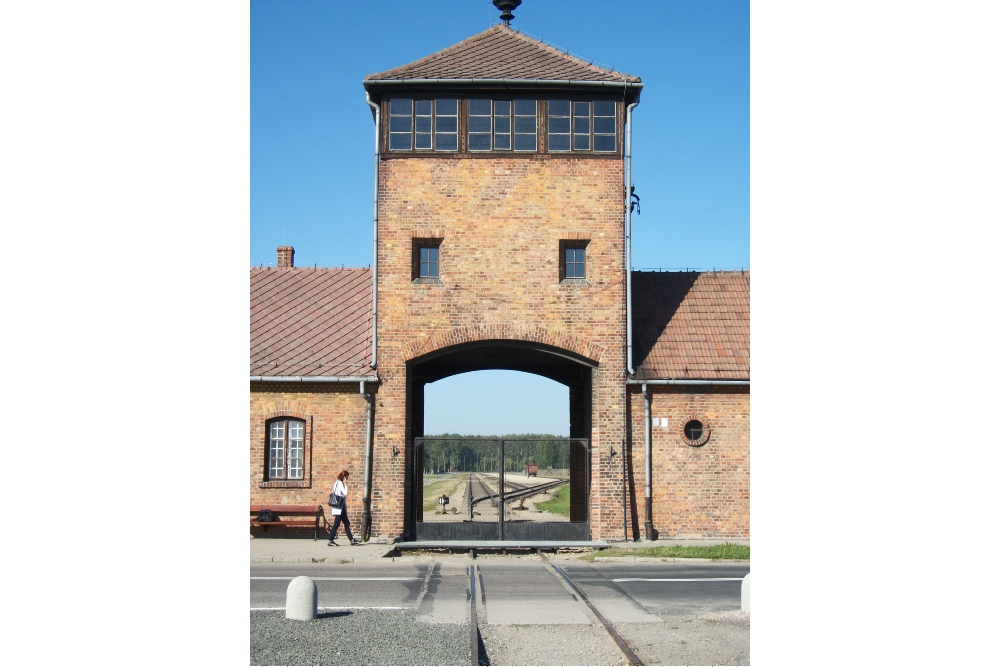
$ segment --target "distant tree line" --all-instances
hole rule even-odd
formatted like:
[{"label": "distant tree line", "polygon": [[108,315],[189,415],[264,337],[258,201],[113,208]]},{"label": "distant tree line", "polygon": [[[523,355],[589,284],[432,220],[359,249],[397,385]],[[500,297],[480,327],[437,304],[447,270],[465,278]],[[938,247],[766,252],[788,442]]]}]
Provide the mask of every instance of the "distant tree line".
[{"label": "distant tree line", "polygon": [[457,472],[478,472],[489,473],[498,471],[499,453],[496,440],[518,441],[522,440],[531,442],[509,442],[505,448],[504,457],[504,468],[506,472],[520,472],[530,463],[535,463],[541,470],[552,469],[569,469],[570,442],[565,438],[548,434],[510,434],[495,436],[468,436],[447,433],[424,437],[424,474],[437,474]]}]

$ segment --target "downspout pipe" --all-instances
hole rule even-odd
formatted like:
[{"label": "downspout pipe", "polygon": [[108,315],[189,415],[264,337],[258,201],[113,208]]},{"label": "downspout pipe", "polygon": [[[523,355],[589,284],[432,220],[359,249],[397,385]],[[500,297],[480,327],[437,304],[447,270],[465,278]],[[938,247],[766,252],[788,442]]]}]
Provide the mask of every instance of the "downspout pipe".
[{"label": "downspout pipe", "polygon": [[627,372],[630,377],[635,374],[633,363],[632,299],[632,270],[631,247],[631,198],[632,191],[631,168],[632,136],[632,113],[639,101],[628,104],[626,111],[625,179],[625,225],[626,275],[626,334],[627,356]]},{"label": "downspout pipe", "polygon": [[364,472],[363,511],[362,518],[362,541],[370,540],[371,527],[372,467],[373,449],[373,440],[372,436],[373,426],[374,396],[366,391],[366,380],[360,380],[360,392],[366,401],[366,438]]},{"label": "downspout pipe", "polygon": [[642,395],[644,400],[645,416],[644,426],[645,438],[645,472],[644,476],[645,482],[645,537],[648,542],[654,540],[652,517],[651,479],[652,471],[651,460],[652,456],[651,447],[652,436],[651,409],[651,397],[646,383],[642,383]]},{"label": "downspout pipe", "polygon": [[380,105],[372,101],[367,90],[366,93],[366,102],[373,111],[375,128],[374,135],[374,183],[373,206],[373,250],[372,273],[372,318],[371,333],[372,345],[370,365],[373,369],[377,367],[377,283],[378,261],[379,213],[379,185],[380,163]]}]

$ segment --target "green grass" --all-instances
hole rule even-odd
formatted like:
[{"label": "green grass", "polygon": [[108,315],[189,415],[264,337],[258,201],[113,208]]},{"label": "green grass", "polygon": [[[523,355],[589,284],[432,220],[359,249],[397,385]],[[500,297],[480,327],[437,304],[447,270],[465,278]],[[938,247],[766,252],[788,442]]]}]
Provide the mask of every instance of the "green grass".
[{"label": "green grass", "polygon": [[750,560],[750,546],[726,543],[721,545],[701,546],[677,546],[643,547],[632,549],[620,549],[612,548],[600,551],[581,557],[581,559],[592,562],[596,556],[607,557],[635,556],[654,557],[726,559]]},{"label": "green grass", "polygon": [[570,516],[570,490],[569,485],[560,486],[553,499],[536,504],[536,508],[549,512],[565,516]]},{"label": "green grass", "polygon": [[464,482],[468,479],[467,474],[463,473],[429,483],[425,484],[423,488],[423,507],[424,511],[430,511],[438,508],[438,499],[443,493],[450,497],[454,495],[460,484]]}]

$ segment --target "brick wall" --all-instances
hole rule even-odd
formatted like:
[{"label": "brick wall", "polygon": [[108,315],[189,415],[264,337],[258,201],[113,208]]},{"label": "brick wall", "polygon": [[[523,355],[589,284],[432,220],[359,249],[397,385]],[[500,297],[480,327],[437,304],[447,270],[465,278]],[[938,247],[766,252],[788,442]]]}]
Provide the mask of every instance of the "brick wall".
[{"label": "brick wall", "polygon": [[[250,504],[322,505],[331,523],[327,499],[337,475],[343,469],[350,470],[348,510],[353,530],[360,534],[362,509],[366,402],[357,383],[268,383],[251,382],[250,387]],[[266,433],[265,423],[268,419],[280,416],[295,417],[306,421],[306,462],[304,488],[264,488]],[[268,528],[268,534],[277,534],[278,528]]]},{"label": "brick wall", "polygon": [[[748,538],[750,534],[750,396],[748,387],[648,386],[651,394],[651,417],[668,420],[666,428],[656,426],[652,427],[652,479],[653,525],[661,538],[676,537]],[[634,483],[630,489],[630,505],[634,514],[630,531],[636,536],[642,534],[645,521],[644,480],[645,463],[644,408],[640,387],[630,386],[631,453]],[[683,439],[683,426],[691,415],[699,417],[712,431],[708,441],[700,447],[691,447]]]},{"label": "brick wall", "polygon": [[[406,361],[457,342],[497,339],[537,341],[574,351],[599,362],[593,397],[592,535],[595,539],[623,535],[621,464],[608,465],[609,446],[619,450],[625,436],[624,365],[624,318],[622,164],[618,157],[583,158],[540,155],[527,157],[413,157],[384,159],[381,165],[378,284],[378,322],[380,394],[376,423],[375,490],[381,494],[373,510],[373,532],[395,536],[403,535],[406,473],[410,458],[411,427],[407,420]],[[440,283],[415,284],[412,279],[413,239],[440,239]],[[560,240],[587,240],[587,284],[560,284]],[[394,445],[406,456],[391,458]]]}]

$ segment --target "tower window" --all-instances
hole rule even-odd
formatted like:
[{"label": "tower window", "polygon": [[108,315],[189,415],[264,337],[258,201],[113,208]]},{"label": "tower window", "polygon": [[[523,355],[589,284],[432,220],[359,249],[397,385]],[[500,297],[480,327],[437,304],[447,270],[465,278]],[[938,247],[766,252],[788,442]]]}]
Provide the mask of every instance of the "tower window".
[{"label": "tower window", "polygon": [[402,98],[394,98],[389,101],[389,151],[458,151],[458,99],[417,100]]},{"label": "tower window", "polygon": [[548,150],[552,152],[582,151],[611,152],[616,151],[616,102],[610,100],[586,101],[552,100],[548,102]]},{"label": "tower window", "polygon": [[513,100],[514,114],[514,151],[537,151],[537,100]]},{"label": "tower window", "polygon": [[560,266],[561,280],[582,280],[586,279],[586,247],[589,241],[564,240],[560,242]]},{"label": "tower window", "polygon": [[458,99],[439,99],[435,101],[435,150],[442,151],[458,151]]},{"label": "tower window", "polygon": [[481,99],[469,99],[468,147],[470,152],[478,152],[494,150],[511,150],[512,110],[512,101]]},{"label": "tower window", "polygon": [[419,247],[419,270],[418,277],[438,277],[438,257],[439,249],[435,247]]},{"label": "tower window", "polygon": [[391,150],[412,150],[412,137],[413,121],[412,117],[413,105],[413,100],[409,99],[390,99],[389,146]]},{"label": "tower window", "polygon": [[440,271],[440,252],[441,238],[413,238],[412,277],[413,281],[439,283]]},{"label": "tower window", "polygon": [[432,132],[433,110],[433,102],[429,100],[417,100],[415,103],[415,112],[414,125],[415,129],[414,140],[414,147],[418,150],[428,150],[432,148]]},{"label": "tower window", "polygon": [[593,136],[594,152],[613,152],[617,149],[616,142],[616,102],[609,100],[598,100],[593,103]]},{"label": "tower window", "polygon": [[572,122],[573,130],[573,150],[590,150],[590,123],[591,119],[590,115],[591,105],[589,102],[572,102],[573,116]]}]

